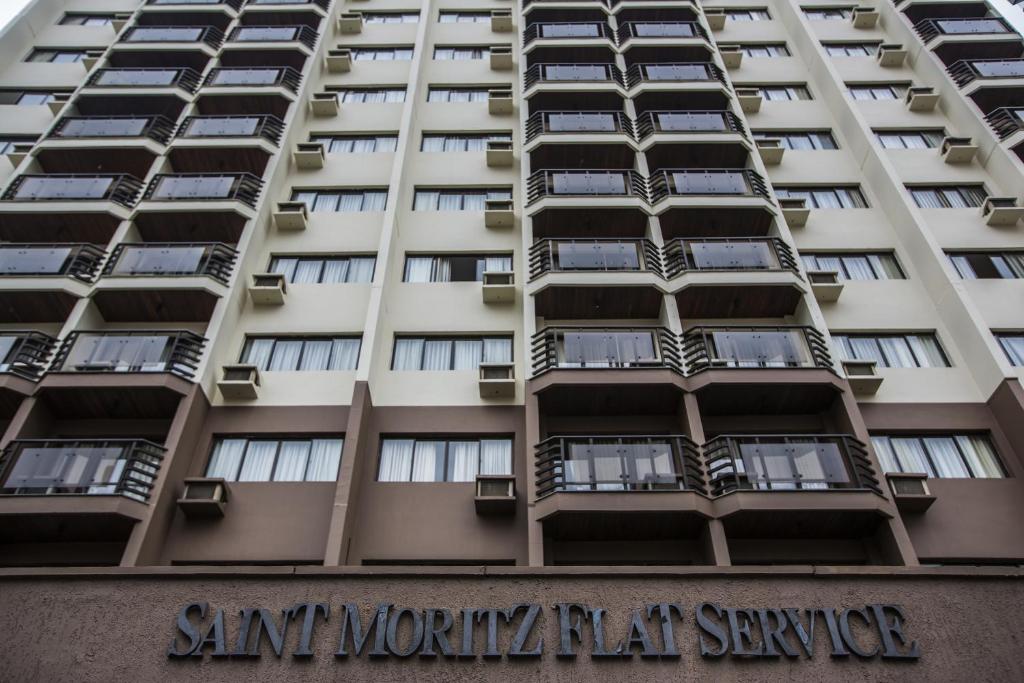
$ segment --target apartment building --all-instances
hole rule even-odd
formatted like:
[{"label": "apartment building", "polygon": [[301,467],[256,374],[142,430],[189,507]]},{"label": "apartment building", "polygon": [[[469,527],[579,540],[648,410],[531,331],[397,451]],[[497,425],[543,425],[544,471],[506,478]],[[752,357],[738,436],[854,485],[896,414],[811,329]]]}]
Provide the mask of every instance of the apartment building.
[{"label": "apartment building", "polygon": [[[1011,680],[1024,675],[1011,638],[1024,554],[1024,38],[985,1],[602,0],[36,0],[0,36],[0,617],[10,636],[0,660],[15,680],[55,680],[76,669],[96,679],[259,676],[376,678],[505,680],[510,676],[672,679],[707,675]],[[819,657],[812,660],[814,614],[819,616]],[[794,606],[810,605],[806,631]]]}]

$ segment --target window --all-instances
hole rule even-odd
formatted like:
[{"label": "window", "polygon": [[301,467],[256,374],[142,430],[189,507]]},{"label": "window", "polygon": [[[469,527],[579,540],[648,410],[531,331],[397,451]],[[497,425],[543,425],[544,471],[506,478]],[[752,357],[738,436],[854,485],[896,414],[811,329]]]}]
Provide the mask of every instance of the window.
[{"label": "window", "polygon": [[114,19],[114,15],[98,14],[90,14],[68,13],[63,16],[59,23],[61,25],[98,26],[102,26],[111,25]]},{"label": "window", "polygon": [[490,51],[489,47],[483,46],[461,46],[459,47],[435,47],[433,56],[434,60],[479,60],[487,57]]},{"label": "window", "polygon": [[303,284],[368,283],[372,281],[375,267],[375,257],[353,257],[273,256],[268,272],[284,274],[288,283]]},{"label": "window", "polygon": [[0,138],[0,154],[6,154],[13,151],[16,145],[25,144],[31,144],[36,142],[36,138],[30,137],[5,136]]},{"label": "window", "polygon": [[1010,362],[1014,367],[1024,367],[1024,333],[1019,332],[1007,332],[994,334],[996,338]]},{"label": "window", "polygon": [[805,198],[808,208],[827,209],[867,208],[867,203],[858,186],[839,186],[835,187],[827,186],[775,187],[776,195],[780,198]]},{"label": "window", "polygon": [[950,365],[933,333],[918,334],[849,335],[833,333],[832,337],[839,349],[839,355],[842,360],[874,360],[879,367],[892,368],[922,368],[949,367]]},{"label": "window", "polygon": [[376,212],[385,210],[387,198],[387,190],[295,190],[292,195],[292,201],[303,201],[312,212]]},{"label": "window", "polygon": [[439,11],[438,22],[443,24],[448,23],[489,23],[491,19],[491,15],[489,11]]},{"label": "window", "polygon": [[267,482],[272,481],[311,482],[332,482],[337,480],[343,442],[342,437],[312,438],[286,438],[278,439],[221,437],[216,439],[205,476],[220,478],[233,482]]},{"label": "window", "polygon": [[421,147],[421,151],[428,152],[485,152],[487,141],[512,142],[512,136],[508,133],[460,134],[430,134],[424,133]]},{"label": "window", "polygon": [[825,20],[848,19],[852,16],[852,8],[846,7],[842,8],[836,7],[829,7],[827,8],[802,8],[805,15],[810,21]]},{"label": "window", "polygon": [[44,105],[52,101],[57,93],[49,91],[25,90],[0,90],[0,105],[14,105],[25,106]]},{"label": "window", "polygon": [[801,258],[807,271],[836,271],[840,280],[875,280],[906,279],[893,252],[880,252],[878,253],[835,253],[801,254]]},{"label": "window", "polygon": [[311,337],[307,338],[297,337],[248,337],[245,342],[239,363],[254,365],[262,371],[274,372],[283,371],[335,371],[356,370],[360,349],[361,339],[357,337]]},{"label": "window", "polygon": [[462,437],[449,439],[409,438],[382,438],[380,463],[377,480],[383,482],[473,482],[478,474],[512,474],[512,440],[507,438]]},{"label": "window", "polygon": [[469,190],[456,189],[446,190],[417,188],[415,192],[413,210],[420,211],[485,211],[485,200],[512,200],[512,190],[504,189],[491,189]]},{"label": "window", "polygon": [[896,83],[892,84],[872,84],[848,85],[848,89],[855,100],[895,100],[904,97],[909,86],[908,84],[903,84]]},{"label": "window", "polygon": [[1004,476],[994,449],[987,436],[979,434],[955,434],[941,435],[928,435],[872,436],[871,441],[884,472],[924,473],[931,477],[944,478],[1000,478]]},{"label": "window", "polygon": [[870,56],[875,54],[880,43],[822,43],[827,54],[834,57],[847,57]]},{"label": "window", "polygon": [[368,47],[364,48],[350,48],[351,57],[353,61],[388,61],[411,60],[413,53],[413,47]]},{"label": "window", "polygon": [[512,272],[512,257],[507,255],[459,255],[425,255],[407,256],[404,277],[404,282],[415,283],[442,282],[459,282],[482,281],[484,272]]},{"label": "window", "polygon": [[941,129],[931,130],[903,130],[875,131],[879,141],[883,148],[890,149],[926,149],[939,147],[945,137],[945,131]]},{"label": "window", "polygon": [[772,101],[803,100],[808,100],[812,99],[809,91],[805,85],[776,85],[750,86],[758,89],[765,100]]},{"label": "window", "polygon": [[983,185],[975,185],[922,187],[907,186],[918,208],[961,208],[980,207],[988,196]]},{"label": "window", "polygon": [[396,337],[392,367],[396,371],[427,371],[476,370],[481,363],[511,363],[512,355],[512,337],[467,337],[455,338],[433,337]]},{"label": "window", "polygon": [[395,152],[397,145],[397,135],[392,134],[378,135],[319,135],[315,134],[310,136],[310,142],[323,144],[326,153],[358,153]]},{"label": "window", "polygon": [[419,22],[419,12],[362,12],[363,24],[414,24]]},{"label": "window", "polygon": [[406,89],[404,86],[400,88],[395,87],[389,88],[350,88],[337,90],[337,95],[340,102],[345,103],[400,103],[405,101],[406,93]]},{"label": "window", "polygon": [[754,131],[754,140],[773,139],[780,139],[782,148],[793,150],[830,150],[839,149],[830,131]]},{"label": "window", "polygon": [[[430,87],[428,91],[427,102],[487,102],[491,87]],[[496,88],[509,87],[507,86],[493,86]]]},{"label": "window", "polygon": [[726,9],[724,13],[729,20],[745,22],[767,20],[771,19],[769,12],[766,8],[743,8],[741,9]]},{"label": "window", "polygon": [[1024,252],[948,252],[948,256],[961,278],[970,280],[977,279],[1019,279],[1024,278]]},{"label": "window", "polygon": [[76,63],[81,61],[85,56],[85,51],[76,49],[34,49],[25,61],[30,62],[69,63]]},{"label": "window", "polygon": [[790,56],[790,52],[784,43],[778,43],[776,44],[750,44],[740,45],[740,49],[747,57],[758,58]]}]

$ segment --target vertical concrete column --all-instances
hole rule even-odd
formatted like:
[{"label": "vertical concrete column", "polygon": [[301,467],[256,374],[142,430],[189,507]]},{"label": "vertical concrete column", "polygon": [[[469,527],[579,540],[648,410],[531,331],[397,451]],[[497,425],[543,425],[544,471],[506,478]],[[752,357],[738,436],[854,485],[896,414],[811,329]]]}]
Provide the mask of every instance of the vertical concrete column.
[{"label": "vertical concrete column", "polygon": [[367,428],[373,408],[368,383],[359,380],[355,385],[346,431],[341,463],[326,544],[324,566],[339,566],[347,563],[348,549],[352,534],[355,516],[352,512],[357,506],[361,489],[360,484],[367,462],[372,463],[373,457],[367,450]]},{"label": "vertical concrete column", "polygon": [[528,384],[525,399],[526,407],[525,414],[526,454],[527,472],[525,472],[527,505],[527,521],[528,561],[530,566],[544,566],[544,538],[543,525],[536,517],[535,505],[537,496],[536,479],[533,469],[534,455],[534,446],[541,441],[539,408],[537,396],[529,390]]},{"label": "vertical concrete column", "polygon": [[[701,539],[704,545],[706,553],[712,564],[719,566],[731,566],[731,559],[723,524],[719,519],[709,518],[704,532]],[[695,394],[688,392],[684,394],[683,404],[685,425],[688,435],[701,448],[706,440],[700,415],[698,401]]]}]

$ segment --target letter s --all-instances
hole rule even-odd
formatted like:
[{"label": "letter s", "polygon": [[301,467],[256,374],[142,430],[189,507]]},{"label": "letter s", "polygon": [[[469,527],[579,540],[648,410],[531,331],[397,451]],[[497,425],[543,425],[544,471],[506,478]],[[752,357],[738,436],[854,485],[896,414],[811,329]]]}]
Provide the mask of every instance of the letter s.
[{"label": "letter s", "polygon": [[198,609],[200,620],[204,618],[208,609],[208,603],[204,602],[200,603],[194,602],[183,607],[178,614],[176,622],[179,632],[190,640],[187,651],[182,651],[177,648],[177,636],[173,637],[167,653],[168,657],[176,658],[190,656],[200,644],[202,638],[199,630],[189,619],[189,612]]}]

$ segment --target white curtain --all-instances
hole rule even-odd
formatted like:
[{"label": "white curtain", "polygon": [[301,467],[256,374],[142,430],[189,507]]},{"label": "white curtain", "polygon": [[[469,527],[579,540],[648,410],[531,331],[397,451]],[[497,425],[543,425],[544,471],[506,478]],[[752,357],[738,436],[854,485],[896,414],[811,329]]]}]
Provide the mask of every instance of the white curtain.
[{"label": "white curtain", "polygon": [[363,199],[362,210],[366,212],[378,212],[385,210],[387,198],[387,191],[368,191],[363,194]]},{"label": "white curtain", "polygon": [[447,257],[435,257],[434,262],[434,272],[432,277],[432,281],[437,282],[451,282],[452,259]]},{"label": "white curtain", "polygon": [[327,370],[331,354],[332,342],[329,340],[306,340],[304,344],[301,356],[301,361],[298,369],[302,371],[310,371]]},{"label": "white curtain", "polygon": [[279,339],[275,341],[273,352],[269,364],[266,369],[269,371],[291,371],[297,368],[303,345],[302,340],[287,340]]},{"label": "white curtain", "polygon": [[970,474],[953,439],[948,437],[934,437],[922,439],[935,467],[935,474],[941,478],[970,478]]},{"label": "white curtain", "polygon": [[315,212],[333,212],[337,211],[339,196],[335,193],[317,193],[313,205],[312,210]]},{"label": "white curtain", "polygon": [[467,205],[469,201],[468,195],[459,192],[451,191],[439,192],[437,211],[456,211],[463,210],[463,203],[465,198]]},{"label": "white curtain", "polygon": [[469,482],[474,481],[477,473],[480,455],[480,443],[476,441],[451,441],[448,445],[448,481],[455,482]]},{"label": "white curtain", "polygon": [[267,370],[274,345],[274,339],[250,339],[248,343],[248,347],[243,359],[243,363],[254,365],[261,370]]},{"label": "white curtain", "polygon": [[297,284],[307,284],[318,283],[320,279],[321,270],[323,266],[323,261],[318,259],[300,259],[296,266],[292,281]]},{"label": "white curtain", "polygon": [[250,441],[237,480],[241,482],[251,481],[270,481],[273,464],[278,445],[278,441]]},{"label": "white curtain", "polygon": [[483,344],[481,340],[455,340],[454,370],[465,370],[478,368],[483,354]]},{"label": "white curtain", "polygon": [[486,272],[508,272],[512,271],[512,258],[509,256],[489,256],[484,259],[485,263],[484,270]]},{"label": "white curtain", "polygon": [[437,210],[440,196],[440,191],[417,190],[415,194],[413,210],[424,211]]},{"label": "white curtain", "polygon": [[363,208],[363,202],[364,196],[362,192],[346,192],[341,194],[338,208],[338,212],[360,212]]},{"label": "white curtain", "polygon": [[908,335],[907,342],[917,359],[919,367],[947,367],[947,362],[935,338],[929,335]]},{"label": "white curtain", "polygon": [[273,273],[278,273],[283,274],[287,282],[293,282],[295,272],[298,262],[298,258],[277,257],[272,260],[269,271]]},{"label": "white curtain", "polygon": [[488,363],[510,363],[512,359],[512,340],[507,338],[485,338],[483,341],[484,345],[483,356],[483,362]]},{"label": "white curtain", "polygon": [[995,454],[987,438],[980,435],[955,436],[958,445],[968,463],[972,474],[979,478],[999,478],[1003,476],[1002,471]]},{"label": "white curtain", "polygon": [[306,481],[337,481],[338,473],[343,444],[343,439],[312,439],[309,460],[306,473]]},{"label": "white curtain", "polygon": [[321,278],[321,283],[330,284],[341,283],[346,282],[350,263],[348,259],[328,259],[324,261],[323,274]]},{"label": "white curtain", "polygon": [[393,370],[421,370],[424,345],[424,339],[419,339],[397,339],[395,345],[393,364]]},{"label": "white curtain", "polygon": [[422,370],[447,370],[451,369],[452,340],[436,339],[427,339],[424,344],[423,363]]},{"label": "white curtain", "polygon": [[512,441],[507,439],[481,439],[480,444],[480,474],[512,474]]},{"label": "white curtain", "polygon": [[329,370],[341,370],[346,371],[355,370],[357,366],[361,343],[361,339],[357,338],[353,339],[333,339],[332,346]]},{"label": "white curtain", "polygon": [[434,257],[408,257],[406,263],[405,281],[413,283],[426,283],[431,281],[431,276]]},{"label": "white curtain", "polygon": [[890,441],[900,472],[925,473],[931,476],[936,476],[927,457],[923,446],[919,439],[915,437],[902,438],[898,437],[890,437]]},{"label": "white curtain", "polygon": [[378,481],[387,482],[405,482],[410,481],[412,467],[413,453],[415,442],[410,439],[383,439],[381,445],[381,452],[380,467],[378,475]]},{"label": "white curtain", "polygon": [[303,481],[310,452],[310,441],[282,441],[272,481]]},{"label": "white curtain", "polygon": [[443,474],[439,477],[439,471],[443,464],[445,441],[418,441],[415,445],[411,482],[434,482],[443,480]]},{"label": "white curtain", "polygon": [[372,281],[375,267],[375,257],[353,257],[349,259],[348,275],[346,281],[350,283],[368,283]]},{"label": "white curtain", "polygon": [[445,136],[441,135],[424,135],[422,141],[421,151],[428,152],[440,152],[444,150]]},{"label": "white curtain", "polygon": [[206,472],[206,477],[221,478],[230,481],[235,481],[238,475],[239,468],[247,443],[247,439],[221,439],[216,442]]}]

